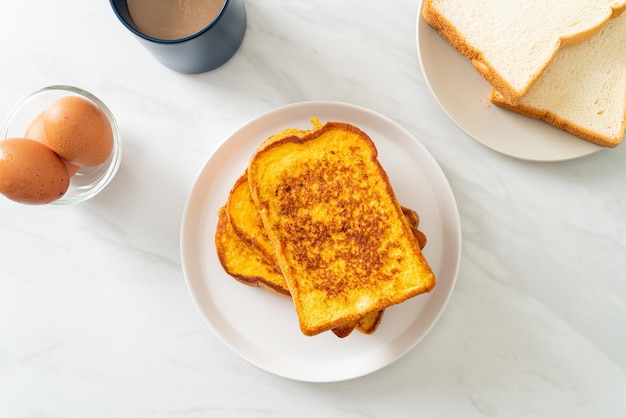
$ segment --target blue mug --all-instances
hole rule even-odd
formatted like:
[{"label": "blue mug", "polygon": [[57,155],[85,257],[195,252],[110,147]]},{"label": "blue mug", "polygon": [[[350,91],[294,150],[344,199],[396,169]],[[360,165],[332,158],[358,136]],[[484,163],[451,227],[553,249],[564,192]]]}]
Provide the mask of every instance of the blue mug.
[{"label": "blue mug", "polygon": [[247,20],[244,0],[226,0],[220,12],[215,19],[199,32],[184,38],[172,40],[157,39],[141,32],[134,23],[128,9],[126,0],[110,0],[110,4],[118,18],[136,37],[160,63],[171,69],[181,73],[194,74],[207,72],[219,67],[228,61],[238,50],[243,40],[246,29]]}]

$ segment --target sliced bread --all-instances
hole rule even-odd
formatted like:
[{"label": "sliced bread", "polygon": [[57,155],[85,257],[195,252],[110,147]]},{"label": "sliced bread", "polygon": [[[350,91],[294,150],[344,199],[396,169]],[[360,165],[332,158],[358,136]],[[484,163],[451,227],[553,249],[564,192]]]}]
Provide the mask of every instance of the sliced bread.
[{"label": "sliced bread", "polygon": [[[218,223],[215,238],[218,258],[225,272],[243,284],[260,287],[284,296],[290,296],[286,281],[282,275],[274,257],[268,258],[267,251],[273,252],[260,216],[250,193],[246,172],[240,176],[231,190],[226,206],[220,209],[218,216]],[[341,338],[348,336],[355,328],[365,334],[371,334],[375,331],[382,320],[384,310],[380,310],[332,329],[333,333]],[[419,216],[416,211],[402,206],[402,211],[410,226],[413,234],[420,248],[423,249],[427,241],[426,235],[419,228]]]},{"label": "sliced bread", "polygon": [[626,0],[460,0],[425,0],[422,14],[425,21],[438,30],[443,37],[462,54],[471,60],[477,70],[500,94],[507,103],[517,104],[539,77],[561,47],[582,42],[603,27],[610,18],[617,15],[626,8]]},{"label": "sliced bread", "polygon": [[596,144],[611,148],[617,146],[625,135],[626,122],[626,12],[611,20],[596,34],[580,44],[564,48],[556,54],[554,59],[534,85],[530,88],[524,98],[515,105],[509,104],[503,96],[493,89],[490,98],[492,102],[507,109],[535,118],[544,120],[557,127]]}]

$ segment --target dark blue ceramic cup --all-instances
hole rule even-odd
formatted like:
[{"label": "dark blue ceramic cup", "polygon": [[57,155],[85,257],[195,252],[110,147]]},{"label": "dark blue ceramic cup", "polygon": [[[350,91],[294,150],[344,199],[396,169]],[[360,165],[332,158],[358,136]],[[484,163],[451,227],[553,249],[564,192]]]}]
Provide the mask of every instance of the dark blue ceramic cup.
[{"label": "dark blue ceramic cup", "polygon": [[174,40],[161,40],[146,35],[137,29],[129,13],[126,0],[110,0],[110,4],[120,21],[126,26],[157,60],[167,67],[178,72],[192,74],[208,72],[226,63],[236,52],[240,46],[245,34],[247,21],[244,0],[226,0],[221,12],[210,24],[200,31],[190,36]]}]

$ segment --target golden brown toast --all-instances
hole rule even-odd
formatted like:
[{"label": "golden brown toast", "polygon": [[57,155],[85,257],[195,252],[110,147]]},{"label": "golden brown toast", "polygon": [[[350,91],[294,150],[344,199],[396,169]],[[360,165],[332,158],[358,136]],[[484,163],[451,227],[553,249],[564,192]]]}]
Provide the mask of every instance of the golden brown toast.
[{"label": "golden brown toast", "polygon": [[[262,222],[261,217],[252,198],[247,179],[247,174],[245,171],[236,181],[231,190],[225,207],[228,213],[228,218],[235,234],[243,241],[249,245],[263,257],[269,264],[274,265],[277,271],[281,271],[274,256],[272,247]],[[427,241],[426,235],[419,228],[419,216],[416,211],[401,205],[402,212],[408,222],[414,237],[417,241],[420,249],[423,249]]]},{"label": "golden brown toast", "polygon": [[419,229],[419,215],[415,210],[402,206],[401,208],[403,213],[407,220],[411,228],[413,234],[418,243],[418,244],[422,251],[427,242],[427,238],[425,234]]},{"label": "golden brown toast", "polygon": [[333,333],[340,338],[344,338],[351,334],[354,329],[358,329],[361,333],[369,335],[373,334],[381,322],[384,312],[385,309],[368,314],[359,320],[348,321],[350,322],[332,329]]},{"label": "golden brown toast", "polygon": [[234,232],[225,207],[221,207],[218,213],[218,222],[215,237],[215,244],[219,261],[226,273],[240,282],[247,285],[261,287],[280,295],[289,297],[290,293],[286,286],[285,280],[281,273],[273,265],[268,263],[258,252],[238,237]]},{"label": "golden brown toast", "polygon": [[275,257],[260,216],[250,193],[247,177],[247,171],[237,179],[230,192],[226,206],[232,227],[239,238],[255,249],[270,265],[277,265]]},{"label": "golden brown toast", "polygon": [[[226,273],[240,282],[247,285],[260,287],[282,296],[290,296],[285,279],[272,263],[268,262],[257,250],[244,241],[236,234],[225,206],[218,211],[218,222],[215,239],[219,261]],[[362,318],[343,325],[332,330],[338,337],[343,338],[347,336],[356,328],[368,334],[373,333],[382,318],[382,310],[368,315]]]},{"label": "golden brown toast", "polygon": [[359,129],[346,123],[330,122],[304,135],[288,136],[263,145],[253,156],[248,167],[248,179],[251,193],[262,220],[279,266],[290,290],[303,334],[312,335],[337,327],[429,291],[435,286],[435,276],[423,255],[398,202],[385,172],[377,159],[377,151],[371,139]]},{"label": "golden brown toast", "polygon": [[350,321],[347,323],[331,329],[333,333],[340,338],[344,338],[351,334],[355,328],[364,334],[373,334],[381,322],[384,313],[384,309],[381,310],[370,313],[359,319]]},{"label": "golden brown toast", "polygon": [[[225,271],[237,280],[248,285],[261,287],[282,295],[290,296],[286,282],[275,262],[273,255],[270,260],[266,253],[272,250],[260,216],[252,199],[247,181],[247,172],[238,178],[230,192],[226,208],[220,210],[216,240],[219,259]],[[369,334],[373,333],[382,320],[383,311],[378,311],[332,329],[338,337],[343,338],[347,336],[356,328],[362,333]],[[419,215],[413,210],[402,206],[402,211],[410,225],[415,238],[422,250],[426,242],[426,236],[418,229],[419,223]],[[228,220],[231,225],[224,225]]]}]

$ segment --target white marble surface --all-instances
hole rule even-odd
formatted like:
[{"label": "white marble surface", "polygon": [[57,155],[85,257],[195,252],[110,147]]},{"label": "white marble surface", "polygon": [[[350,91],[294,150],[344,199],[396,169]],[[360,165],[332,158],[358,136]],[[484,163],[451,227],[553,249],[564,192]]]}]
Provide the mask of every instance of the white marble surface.
[{"label": "white marble surface", "polygon": [[[67,1],[24,0],[4,2],[0,14],[0,114],[4,116],[17,100],[41,86],[60,83],[80,86],[98,95],[112,110],[120,123],[124,144],[123,164],[113,183],[95,199],[72,207],[28,207],[0,198],[0,417],[294,417],[399,417],[403,416],[476,417],[626,417],[626,147],[603,151],[582,159],[557,163],[532,163],[500,155],[471,140],[443,114],[424,83],[416,51],[415,28],[418,0],[373,1],[369,0],[320,1],[247,0],[248,32],[236,57],[214,72],[193,76],[177,74],[161,66],[120,26],[107,1]],[[401,360],[371,375],[337,384],[310,384],[279,378],[245,362],[221,343],[204,323],[187,292],[180,261],[179,233],[185,200],[195,177],[210,154],[227,135],[253,117],[283,105],[306,100],[335,100],[367,107],[393,119],[416,136],[442,165],[456,196],[462,221],[463,251],[457,287],[443,316],[425,340]]]}]

